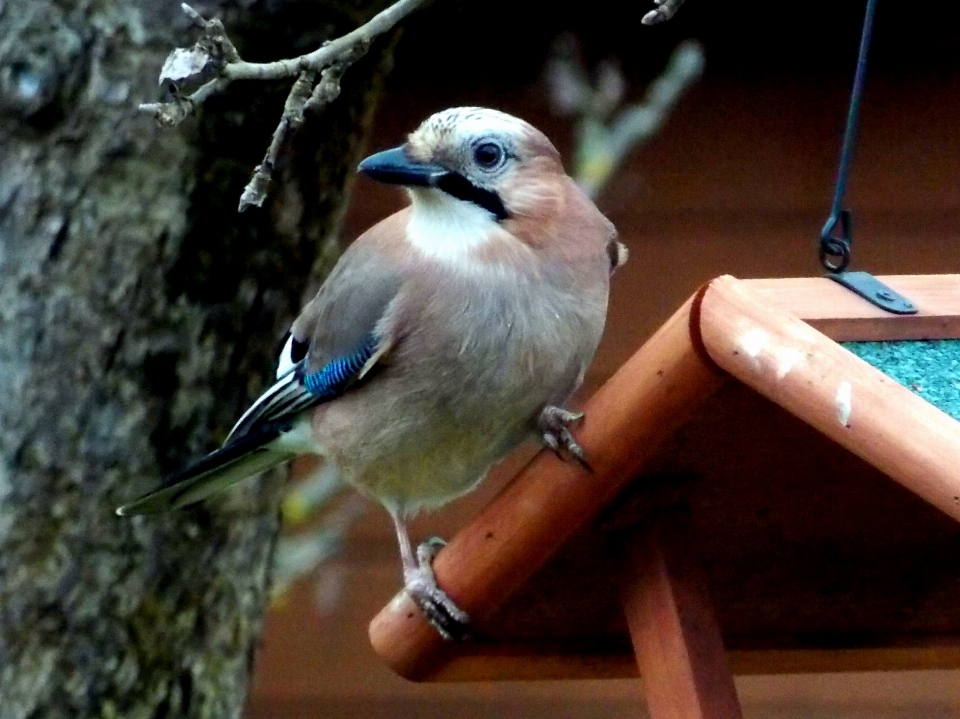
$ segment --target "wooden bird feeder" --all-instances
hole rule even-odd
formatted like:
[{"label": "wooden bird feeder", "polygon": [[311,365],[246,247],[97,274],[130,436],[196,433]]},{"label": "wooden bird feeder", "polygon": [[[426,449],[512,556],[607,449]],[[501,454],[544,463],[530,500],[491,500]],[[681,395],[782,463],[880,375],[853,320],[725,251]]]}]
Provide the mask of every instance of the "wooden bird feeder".
[{"label": "wooden bird feeder", "polygon": [[439,583],[474,620],[474,638],[459,645],[442,640],[402,592],[371,622],[370,635],[375,651],[399,674],[413,680],[449,681],[628,677],[640,673],[653,719],[726,718],[741,716],[731,674],[960,667],[960,523],[960,424],[947,413],[960,409],[960,343],[931,341],[960,339],[960,275],[881,277],[921,308],[912,316],[889,315],[825,278],[740,281],[720,276],[697,292],[585,405],[586,419],[577,433],[595,473],[542,452],[439,554],[434,565]]}]

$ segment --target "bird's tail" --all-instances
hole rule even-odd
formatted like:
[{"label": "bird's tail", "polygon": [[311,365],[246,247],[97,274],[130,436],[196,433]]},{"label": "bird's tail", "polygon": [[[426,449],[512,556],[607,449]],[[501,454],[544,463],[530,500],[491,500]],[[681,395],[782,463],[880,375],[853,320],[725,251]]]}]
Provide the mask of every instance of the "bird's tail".
[{"label": "bird's tail", "polygon": [[168,478],[164,487],[118,508],[116,512],[120,516],[157,513],[182,507],[198,501],[217,491],[246,478],[260,473],[291,459],[295,454],[283,441],[283,435],[291,428],[287,425],[266,425],[256,431],[232,441],[190,465]]}]

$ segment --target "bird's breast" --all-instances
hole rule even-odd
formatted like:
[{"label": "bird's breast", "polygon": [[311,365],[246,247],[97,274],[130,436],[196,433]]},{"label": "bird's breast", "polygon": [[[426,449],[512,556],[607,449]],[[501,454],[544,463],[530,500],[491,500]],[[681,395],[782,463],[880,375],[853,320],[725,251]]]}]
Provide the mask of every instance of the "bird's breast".
[{"label": "bird's breast", "polygon": [[399,342],[375,377],[368,383],[318,411],[315,427],[344,470],[344,477],[391,506],[405,510],[437,504],[468,490],[480,479],[487,468],[528,436],[543,405],[564,403],[590,360],[602,330],[606,304],[606,284],[585,295],[560,284],[543,283],[542,277],[501,272],[485,276],[423,275],[406,287],[397,308]]},{"label": "bird's breast", "polygon": [[563,401],[556,396],[568,392],[592,355],[602,331],[606,307],[606,287],[600,287],[594,296],[578,296],[569,287],[543,282],[542,277],[516,272],[503,271],[485,276],[436,283],[428,306],[423,313],[424,323],[418,330],[412,351],[436,359],[435,372],[449,381],[443,400],[471,405],[496,403],[521,415],[528,415],[532,409],[550,401]]}]

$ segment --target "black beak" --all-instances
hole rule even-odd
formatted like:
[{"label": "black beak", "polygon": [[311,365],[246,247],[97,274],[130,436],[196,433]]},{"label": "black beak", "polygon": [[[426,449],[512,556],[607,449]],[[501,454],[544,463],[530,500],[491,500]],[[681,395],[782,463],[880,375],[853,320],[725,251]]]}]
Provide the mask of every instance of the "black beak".
[{"label": "black beak", "polygon": [[366,174],[373,179],[384,183],[408,186],[418,186],[437,187],[443,177],[451,173],[445,168],[436,164],[419,163],[411,160],[406,156],[403,146],[373,154],[363,160],[358,167],[358,171]]},{"label": "black beak", "polygon": [[437,164],[421,163],[409,160],[403,146],[374,154],[363,160],[358,167],[358,171],[366,174],[373,179],[385,183],[412,186],[434,187],[456,198],[471,202],[487,210],[499,220],[506,219],[509,215],[498,195],[494,192],[473,185],[462,175]]}]

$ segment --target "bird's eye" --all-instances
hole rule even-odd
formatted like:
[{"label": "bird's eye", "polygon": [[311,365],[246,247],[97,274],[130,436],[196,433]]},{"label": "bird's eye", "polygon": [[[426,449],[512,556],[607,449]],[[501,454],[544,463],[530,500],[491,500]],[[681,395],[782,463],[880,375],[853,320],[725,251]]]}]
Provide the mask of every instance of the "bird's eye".
[{"label": "bird's eye", "polygon": [[474,150],[474,160],[482,169],[491,169],[495,168],[502,162],[504,155],[504,151],[498,144],[491,142],[485,142],[478,145]]}]

